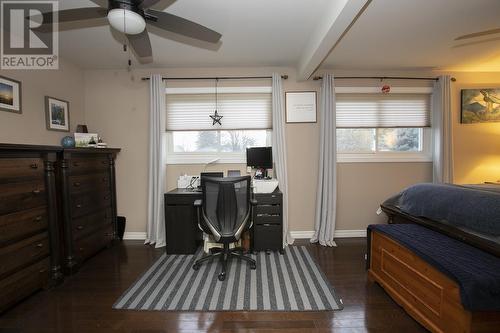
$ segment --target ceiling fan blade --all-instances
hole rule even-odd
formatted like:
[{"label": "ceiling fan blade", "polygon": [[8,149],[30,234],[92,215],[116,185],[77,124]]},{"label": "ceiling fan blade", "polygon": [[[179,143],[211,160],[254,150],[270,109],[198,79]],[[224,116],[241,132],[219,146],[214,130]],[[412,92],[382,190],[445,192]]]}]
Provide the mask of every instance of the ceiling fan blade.
[{"label": "ceiling fan blade", "polygon": [[199,24],[169,13],[148,9],[146,12],[146,18],[148,23],[152,25],[168,31],[196,39],[212,43],[217,43],[223,35]]},{"label": "ceiling fan blade", "polygon": [[486,36],[484,35],[496,34],[500,33],[500,28],[495,29],[487,30],[475,33],[465,35],[455,38],[455,40],[460,40],[472,38]]},{"label": "ceiling fan blade", "polygon": [[141,4],[139,6],[140,8],[145,9],[150,7],[161,1],[162,0],[143,0]]},{"label": "ceiling fan blade", "polygon": [[[63,10],[58,12],[58,22],[61,23],[79,21],[93,19],[102,18],[107,16],[107,9],[99,7],[91,7],[87,8],[82,8]],[[48,13],[43,13],[43,24],[49,24],[53,23],[54,16],[52,11]]]},{"label": "ceiling fan blade", "polygon": [[147,30],[145,29],[142,33],[135,35],[126,35],[130,43],[130,44],[135,51],[138,56],[142,58],[152,57],[152,49],[151,44]]}]

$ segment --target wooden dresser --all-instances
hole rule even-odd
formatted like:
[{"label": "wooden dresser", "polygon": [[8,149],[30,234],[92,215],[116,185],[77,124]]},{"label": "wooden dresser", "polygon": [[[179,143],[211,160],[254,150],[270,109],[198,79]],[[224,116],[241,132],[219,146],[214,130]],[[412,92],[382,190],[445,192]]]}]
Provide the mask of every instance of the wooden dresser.
[{"label": "wooden dresser", "polygon": [[67,273],[74,273],[85,260],[105,247],[109,246],[116,237],[116,214],[115,159],[120,149],[64,149],[60,154],[59,162],[60,182],[60,196],[64,238],[64,266]]},{"label": "wooden dresser", "polygon": [[39,289],[47,287],[62,280],[60,261],[59,232],[57,221],[56,183],[55,164],[59,147],[0,144],[0,312]]}]

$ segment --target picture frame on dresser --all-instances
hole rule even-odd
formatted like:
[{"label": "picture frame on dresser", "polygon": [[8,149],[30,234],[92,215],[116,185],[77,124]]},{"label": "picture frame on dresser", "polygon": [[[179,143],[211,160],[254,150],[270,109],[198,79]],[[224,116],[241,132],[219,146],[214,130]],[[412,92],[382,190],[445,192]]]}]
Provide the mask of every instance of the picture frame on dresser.
[{"label": "picture frame on dresser", "polygon": [[70,125],[69,102],[67,101],[48,96],[45,96],[45,106],[46,122],[46,126],[47,130],[55,131],[68,132],[70,131]]},{"label": "picture frame on dresser", "polygon": [[0,76],[0,111],[22,114],[22,84],[21,82],[4,76]]}]

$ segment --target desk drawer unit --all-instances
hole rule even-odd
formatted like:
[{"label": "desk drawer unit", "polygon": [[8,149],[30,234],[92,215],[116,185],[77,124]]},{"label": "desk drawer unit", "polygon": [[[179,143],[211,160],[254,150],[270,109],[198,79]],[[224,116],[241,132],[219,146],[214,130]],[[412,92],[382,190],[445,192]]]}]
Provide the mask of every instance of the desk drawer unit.
[{"label": "desk drawer unit", "polygon": [[104,248],[111,245],[116,236],[116,196],[115,173],[115,158],[120,149],[103,149],[78,148],[74,149],[64,149],[61,154],[59,169],[61,177],[61,196],[64,233],[64,264],[65,272],[69,274],[76,272],[83,262]]},{"label": "desk drawer unit", "polygon": [[197,248],[198,242],[201,238],[201,232],[197,225],[197,213],[194,204],[195,201],[202,198],[201,192],[179,193],[174,191],[166,193],[164,198],[165,202],[166,244],[166,250],[167,254],[194,254]]},{"label": "desk drawer unit", "polygon": [[0,312],[23,299],[39,289],[59,282],[62,278],[60,267],[59,234],[57,222],[55,166],[58,147],[12,145],[0,144]]},{"label": "desk drawer unit", "polygon": [[253,251],[283,251],[282,232],[282,194],[279,189],[272,193],[266,194],[260,193],[253,195],[258,204],[254,207],[253,218],[254,226],[252,230],[252,247]]}]

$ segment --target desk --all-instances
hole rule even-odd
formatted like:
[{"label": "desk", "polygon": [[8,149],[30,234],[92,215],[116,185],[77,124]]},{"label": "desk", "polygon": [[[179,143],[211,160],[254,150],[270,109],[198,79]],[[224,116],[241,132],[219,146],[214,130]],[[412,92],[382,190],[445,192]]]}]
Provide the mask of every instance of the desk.
[{"label": "desk", "polygon": [[202,240],[202,233],[197,224],[197,214],[194,205],[195,200],[202,199],[202,193],[184,189],[177,188],[164,194],[165,204],[166,250],[168,254],[193,254]]},{"label": "desk", "polygon": [[[184,189],[177,188],[164,194],[165,204],[166,244],[166,250],[168,254],[193,254],[196,250],[203,240],[202,233],[198,228],[197,213],[193,202],[202,198],[202,192],[198,192]],[[253,217],[254,225],[251,231],[251,244],[253,251],[282,251],[282,193],[278,188],[272,193],[261,193],[253,195],[257,202]]]}]

